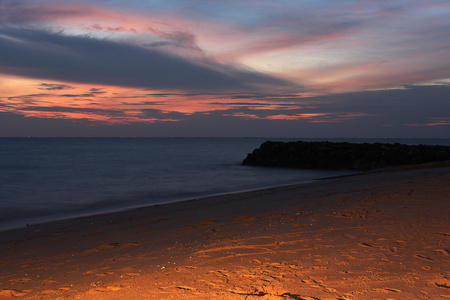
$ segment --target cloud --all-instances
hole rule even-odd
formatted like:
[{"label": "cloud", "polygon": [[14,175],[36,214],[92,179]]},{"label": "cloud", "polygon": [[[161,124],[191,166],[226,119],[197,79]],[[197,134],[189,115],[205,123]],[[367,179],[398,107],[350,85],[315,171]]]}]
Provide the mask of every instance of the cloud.
[{"label": "cloud", "polygon": [[84,26],[83,28],[88,31],[94,31],[113,32],[130,32],[137,33],[137,30],[133,28],[126,28],[123,26],[114,26],[116,27],[108,26],[104,26],[97,24],[95,24],[91,26]]},{"label": "cloud", "polygon": [[47,107],[31,106],[23,107],[19,110],[23,111],[44,112],[50,112],[73,113],[85,113],[103,115],[107,115],[111,117],[116,116],[125,116],[125,113],[122,111],[110,109],[89,108],[77,107],[71,107],[55,106]]},{"label": "cloud", "polygon": [[373,122],[379,127],[432,126],[448,126],[450,118],[450,105],[448,101],[450,97],[450,85],[432,85],[430,86],[405,86],[399,89],[348,93],[324,96],[284,99],[286,98],[274,99],[263,102],[212,102],[212,104],[231,108],[223,111],[224,115],[251,120],[263,119],[268,120],[282,120],[295,122],[318,123],[327,123],[340,124],[358,123],[361,128]]},{"label": "cloud", "polygon": [[161,41],[154,42],[147,44],[143,44],[146,46],[156,47],[165,46],[169,45],[192,50],[203,54],[203,50],[199,48],[196,41],[196,37],[192,33],[188,32],[179,31],[171,32],[170,33],[159,30],[152,28],[148,29],[165,40]]},{"label": "cloud", "polygon": [[[447,138],[450,124],[450,111],[448,101],[450,97],[450,86],[407,86],[402,89],[353,93],[316,97],[292,99],[292,104],[296,103],[298,108],[287,107],[269,108],[263,105],[257,110],[249,100],[244,103],[234,102],[228,107],[224,101],[222,108],[191,113],[172,111],[162,103],[158,103],[158,109],[151,109],[141,106],[127,105],[121,109],[108,109],[58,106],[50,107],[28,105],[23,108],[34,114],[27,117],[20,116],[22,110],[18,109],[14,113],[0,112],[0,136],[26,136],[30,135],[59,136],[263,136],[286,137],[434,137]],[[77,114],[76,118],[69,118],[71,114]]]},{"label": "cloud", "polygon": [[85,4],[72,2],[64,3],[66,1],[57,1],[60,3],[50,3],[44,0],[40,1],[18,0],[0,0],[0,21],[18,24],[26,24],[30,23],[54,21],[89,17],[107,19],[121,19],[120,15],[109,12],[104,10],[98,9],[93,6]]},{"label": "cloud", "polygon": [[0,73],[37,78],[70,82],[91,83],[131,87],[138,87],[162,90],[209,91],[249,91],[275,89],[295,90],[300,87],[286,80],[234,66],[226,65],[207,60],[195,61],[174,55],[170,55],[157,50],[109,40],[105,39],[101,40],[92,38],[88,36],[68,36],[63,34],[40,30],[1,28],[0,33]]},{"label": "cloud", "polygon": [[178,112],[170,112],[162,110],[156,109],[142,109],[138,111],[140,112],[137,116],[138,118],[147,119],[154,119],[164,121],[180,121],[186,118],[190,114],[186,114]]},{"label": "cloud", "polygon": [[70,89],[74,88],[69,85],[65,84],[53,84],[43,83],[39,85],[42,86],[38,89],[43,90],[50,90],[48,91],[56,90],[61,90]]},{"label": "cloud", "polygon": [[138,103],[123,101],[125,102],[122,102],[123,105],[134,106],[144,106],[153,105],[151,106],[160,105],[164,105],[164,102],[153,101],[149,101],[139,102]]}]

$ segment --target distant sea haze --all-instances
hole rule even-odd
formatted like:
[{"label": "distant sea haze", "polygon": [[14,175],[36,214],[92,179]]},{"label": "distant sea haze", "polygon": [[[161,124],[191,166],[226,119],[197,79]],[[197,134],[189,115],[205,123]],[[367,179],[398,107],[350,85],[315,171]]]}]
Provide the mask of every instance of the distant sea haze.
[{"label": "distant sea haze", "polygon": [[[205,196],[309,181],[319,178],[345,174],[349,171],[305,170],[281,169],[241,166],[244,157],[267,140],[291,141],[300,139],[248,138],[0,138],[0,230],[40,222],[130,208],[198,198]],[[307,141],[332,141],[402,143],[407,144],[429,144],[450,145],[450,139],[301,139]]]}]

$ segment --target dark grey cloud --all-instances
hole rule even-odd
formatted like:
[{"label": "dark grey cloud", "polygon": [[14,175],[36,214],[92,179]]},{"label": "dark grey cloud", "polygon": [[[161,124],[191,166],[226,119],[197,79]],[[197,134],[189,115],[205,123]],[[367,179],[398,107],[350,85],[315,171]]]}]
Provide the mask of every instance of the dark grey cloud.
[{"label": "dark grey cloud", "polygon": [[8,97],[8,99],[15,99],[24,98],[26,99],[31,98],[44,97],[51,96],[51,94],[43,93],[39,93],[41,94],[31,94],[16,96]]},{"label": "dark grey cloud", "polygon": [[152,48],[147,48],[105,39],[101,40],[86,36],[69,36],[59,33],[37,30],[10,28],[0,28],[0,72],[13,75],[72,82],[89,83],[158,89],[194,91],[213,91],[218,92],[245,91],[249,92],[258,90],[281,89],[290,90],[299,89],[296,85],[286,80],[232,66],[220,64],[210,60],[204,60],[196,61],[179,56],[167,54]]},{"label": "dark grey cloud", "polygon": [[424,122],[429,119],[435,117],[450,118],[450,85],[442,85],[416,86],[406,86],[402,89],[360,92],[326,96],[311,98],[306,98],[305,101],[315,101],[317,111],[347,112],[352,111],[377,115],[387,124],[400,124]]},{"label": "dark grey cloud", "polygon": [[154,105],[164,105],[164,102],[151,101],[137,102],[138,103],[132,102],[127,102],[125,101],[121,104],[132,106],[137,106]]},{"label": "dark grey cloud", "polygon": [[247,94],[239,93],[231,93],[227,92],[219,93],[204,92],[202,93],[150,93],[146,94],[147,96],[160,97],[180,96],[184,97],[203,96],[211,96],[216,98],[227,99],[257,99],[262,100],[260,99],[268,100],[272,99],[277,100],[285,98],[298,99],[300,98],[299,94],[280,93],[276,94],[264,93],[245,93]]},{"label": "dark grey cloud", "polygon": [[[48,107],[46,106],[26,106],[18,109],[17,108],[17,112],[41,112],[64,113],[73,113],[92,114],[106,116],[110,118],[119,119],[124,119],[125,122],[127,115],[126,113],[132,111],[134,117],[141,120],[154,119],[163,121],[166,120],[175,120],[179,121],[184,119],[192,114],[186,114],[178,112],[160,110],[158,109],[139,109],[121,110],[111,109],[93,108],[77,107],[55,106]],[[92,120],[87,120],[88,124],[92,124]]]},{"label": "dark grey cloud", "polygon": [[155,109],[141,109],[139,110],[140,114],[139,113],[138,118],[146,119],[150,118],[164,120],[169,120],[167,119],[174,120],[182,120],[186,118],[190,114],[186,114],[178,112],[169,112],[161,110]]},{"label": "dark grey cloud", "polygon": [[197,55],[199,55],[204,59],[204,52],[197,44],[195,35],[189,32],[180,31],[168,32],[164,32],[160,30],[153,28],[148,29],[157,35],[164,40],[148,43],[144,43],[144,46],[153,47],[169,47],[173,47],[181,49],[188,50]]},{"label": "dark grey cloud", "polygon": [[20,108],[20,111],[25,111],[46,112],[50,112],[73,113],[89,113],[102,115],[115,116],[125,116],[125,112],[118,110],[107,109],[89,108],[75,107],[53,106],[49,107],[39,106],[29,106]]},{"label": "dark grey cloud", "polygon": [[91,88],[89,91],[93,94],[102,94],[107,93],[100,88]]},{"label": "dark grey cloud", "polygon": [[232,99],[259,99],[278,98],[276,99],[283,98],[297,98],[300,96],[297,94],[266,94],[258,93],[254,93],[252,94],[248,94],[244,95],[240,94],[231,94],[228,96]]},{"label": "dark grey cloud", "polygon": [[97,24],[91,26],[87,26],[83,27],[87,30],[92,31],[117,32],[132,32],[136,33],[137,31],[136,29],[132,28],[128,28],[121,26],[116,27],[104,26]]},{"label": "dark grey cloud", "polygon": [[103,91],[96,91],[99,89],[90,89],[88,93],[78,94],[68,94],[54,95],[57,97],[64,97],[73,98],[86,97],[91,98],[89,97],[94,97],[98,96],[102,94],[103,94],[107,93]]},{"label": "dark grey cloud", "polygon": [[63,84],[55,84],[43,83],[41,84],[40,85],[40,90],[58,90],[73,89],[73,87],[69,85]]},{"label": "dark grey cloud", "polygon": [[259,106],[257,107],[264,106],[273,106],[289,108],[289,109],[293,107],[299,107],[300,105],[296,103],[287,103],[279,102],[275,103],[261,102],[253,102],[255,103],[249,102],[212,102],[211,105],[215,105],[234,106],[243,106],[248,107]]},{"label": "dark grey cloud", "polygon": [[[338,128],[342,130],[341,136],[362,136],[366,134],[372,136],[376,134],[390,136],[397,133],[397,137],[414,135],[418,137],[426,132],[430,136],[442,136],[444,132],[450,128],[450,85],[440,85],[438,86],[406,86],[402,89],[349,93],[316,97],[294,98],[288,100],[284,98],[275,99],[267,102],[216,102],[211,104],[218,104],[229,105],[230,109],[225,109],[214,113],[224,116],[247,119],[250,124],[256,124],[257,119],[261,120],[268,119],[274,116],[279,116],[280,120],[270,120],[274,125],[278,122],[296,124],[300,127],[310,127],[321,128],[325,132],[332,132],[338,134]],[[284,115],[287,120],[282,120]],[[315,126],[310,122],[316,122]]]}]

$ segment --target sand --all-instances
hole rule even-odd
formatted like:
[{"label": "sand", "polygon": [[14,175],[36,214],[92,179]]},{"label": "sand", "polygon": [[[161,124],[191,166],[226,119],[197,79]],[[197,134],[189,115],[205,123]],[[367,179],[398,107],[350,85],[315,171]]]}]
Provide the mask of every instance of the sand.
[{"label": "sand", "polygon": [[110,214],[42,224],[0,233],[0,299],[16,298],[21,299],[450,299],[450,166],[446,165],[395,169],[315,181],[310,183],[207,198]]}]

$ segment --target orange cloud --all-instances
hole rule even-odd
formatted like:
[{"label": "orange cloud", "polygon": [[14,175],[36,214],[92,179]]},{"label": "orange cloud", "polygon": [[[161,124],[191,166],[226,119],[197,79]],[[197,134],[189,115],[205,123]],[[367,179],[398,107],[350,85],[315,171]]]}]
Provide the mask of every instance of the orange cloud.
[{"label": "orange cloud", "polygon": [[229,116],[240,117],[246,119],[255,119],[278,120],[287,120],[291,121],[296,120],[303,120],[312,123],[334,123],[357,118],[363,117],[370,116],[369,114],[361,113],[334,113],[330,112],[322,113],[300,113],[291,115],[287,114],[278,114],[280,113],[266,115],[262,115],[247,113],[238,112],[238,113],[229,114]]},{"label": "orange cloud", "polygon": [[26,117],[31,117],[82,120],[94,123],[119,124],[134,123],[172,122],[179,121],[196,114],[206,114],[220,111],[223,115],[249,119],[286,120],[302,120],[315,123],[329,123],[367,116],[368,114],[348,112],[344,113],[320,112],[310,112],[318,109],[319,103],[314,103],[314,98],[304,99],[301,104],[295,103],[301,99],[295,95],[285,95],[278,98],[273,95],[263,95],[182,94],[174,92],[85,84],[58,82],[44,82],[34,79],[21,78],[12,76],[3,76],[0,82],[0,111],[20,114]]},{"label": "orange cloud", "polygon": [[[322,117],[328,115],[327,113],[303,113],[305,114],[287,115],[272,115],[267,117],[267,119],[274,120],[296,120],[305,119],[310,120],[314,123],[314,119],[318,117]],[[326,120],[321,120],[324,121]]]},{"label": "orange cloud", "polygon": [[[239,107],[238,100],[230,98],[225,99],[223,95],[208,95],[182,94],[171,92],[109,86],[60,82],[45,82],[38,80],[4,75],[0,81],[0,111],[20,114],[29,117],[86,120],[97,123],[117,124],[139,122],[143,123],[160,122],[171,122],[181,120],[186,116],[198,113],[206,113],[218,110],[234,109]],[[283,108],[288,109],[296,108],[280,104],[272,104],[262,105],[258,99],[249,99],[243,98],[243,106],[255,104],[254,108],[277,109]]]}]

